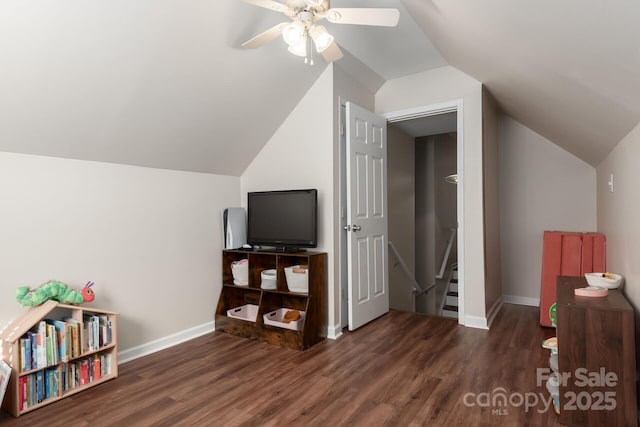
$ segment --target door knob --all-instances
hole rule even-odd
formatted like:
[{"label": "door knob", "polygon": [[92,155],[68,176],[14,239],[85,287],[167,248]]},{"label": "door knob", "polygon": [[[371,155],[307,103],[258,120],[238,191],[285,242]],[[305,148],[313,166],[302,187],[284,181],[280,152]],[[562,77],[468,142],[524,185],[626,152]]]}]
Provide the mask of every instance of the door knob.
[{"label": "door knob", "polygon": [[355,232],[356,232],[361,230],[361,226],[355,225],[352,226],[352,231]]}]

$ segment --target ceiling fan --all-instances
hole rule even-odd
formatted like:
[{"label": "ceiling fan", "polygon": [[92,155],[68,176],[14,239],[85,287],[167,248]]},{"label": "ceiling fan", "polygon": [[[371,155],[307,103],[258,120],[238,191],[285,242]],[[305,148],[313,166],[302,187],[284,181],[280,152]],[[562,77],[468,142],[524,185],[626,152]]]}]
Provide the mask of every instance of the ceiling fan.
[{"label": "ceiling fan", "polygon": [[393,27],[397,25],[399,20],[399,10],[392,8],[330,8],[330,0],[286,0],[282,3],[274,0],[241,0],[250,4],[283,13],[290,18],[292,22],[283,22],[259,34],[242,44],[243,48],[258,48],[282,35],[291,53],[305,58],[305,63],[313,64],[313,47],[330,63],[343,57],[343,54],[332,36],[325,27],[316,23],[326,18],[330,23],[381,26]]}]

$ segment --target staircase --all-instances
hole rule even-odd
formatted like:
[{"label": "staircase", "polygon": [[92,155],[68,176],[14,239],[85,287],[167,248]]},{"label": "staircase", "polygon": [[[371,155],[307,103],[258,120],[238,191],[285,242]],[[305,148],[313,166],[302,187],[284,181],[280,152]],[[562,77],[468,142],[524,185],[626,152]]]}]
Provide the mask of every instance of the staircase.
[{"label": "staircase", "polygon": [[448,285],[445,299],[445,303],[442,309],[442,316],[447,317],[454,318],[458,318],[458,270],[456,264],[452,269]]}]

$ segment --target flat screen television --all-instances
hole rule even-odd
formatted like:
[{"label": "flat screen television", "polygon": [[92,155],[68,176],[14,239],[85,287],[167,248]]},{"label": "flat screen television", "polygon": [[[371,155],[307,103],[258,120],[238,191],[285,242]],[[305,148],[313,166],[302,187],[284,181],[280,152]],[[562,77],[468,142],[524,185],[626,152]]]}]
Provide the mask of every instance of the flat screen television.
[{"label": "flat screen television", "polygon": [[278,250],[293,251],[302,248],[312,248],[317,246],[317,190],[313,189],[297,190],[253,192],[248,193],[247,203],[248,213],[248,225],[247,240],[250,245],[254,245],[274,247]]}]

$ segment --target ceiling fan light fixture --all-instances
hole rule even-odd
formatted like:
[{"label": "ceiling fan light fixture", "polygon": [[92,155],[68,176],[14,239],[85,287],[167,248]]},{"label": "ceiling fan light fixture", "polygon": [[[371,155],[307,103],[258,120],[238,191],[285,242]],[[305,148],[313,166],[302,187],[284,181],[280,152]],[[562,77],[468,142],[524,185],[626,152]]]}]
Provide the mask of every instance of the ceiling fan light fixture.
[{"label": "ceiling fan light fixture", "polygon": [[334,41],[334,37],[330,34],[328,32],[324,26],[320,25],[313,25],[309,30],[309,34],[311,37],[318,53],[321,53],[327,49]]},{"label": "ceiling fan light fixture", "polygon": [[282,34],[285,41],[290,47],[296,45],[301,42],[304,42],[306,28],[302,22],[296,20],[292,22],[283,29]]},{"label": "ceiling fan light fixture", "polygon": [[307,56],[307,46],[306,39],[307,38],[303,37],[297,42],[298,43],[292,44],[288,47],[288,51],[296,56],[305,57]]}]

